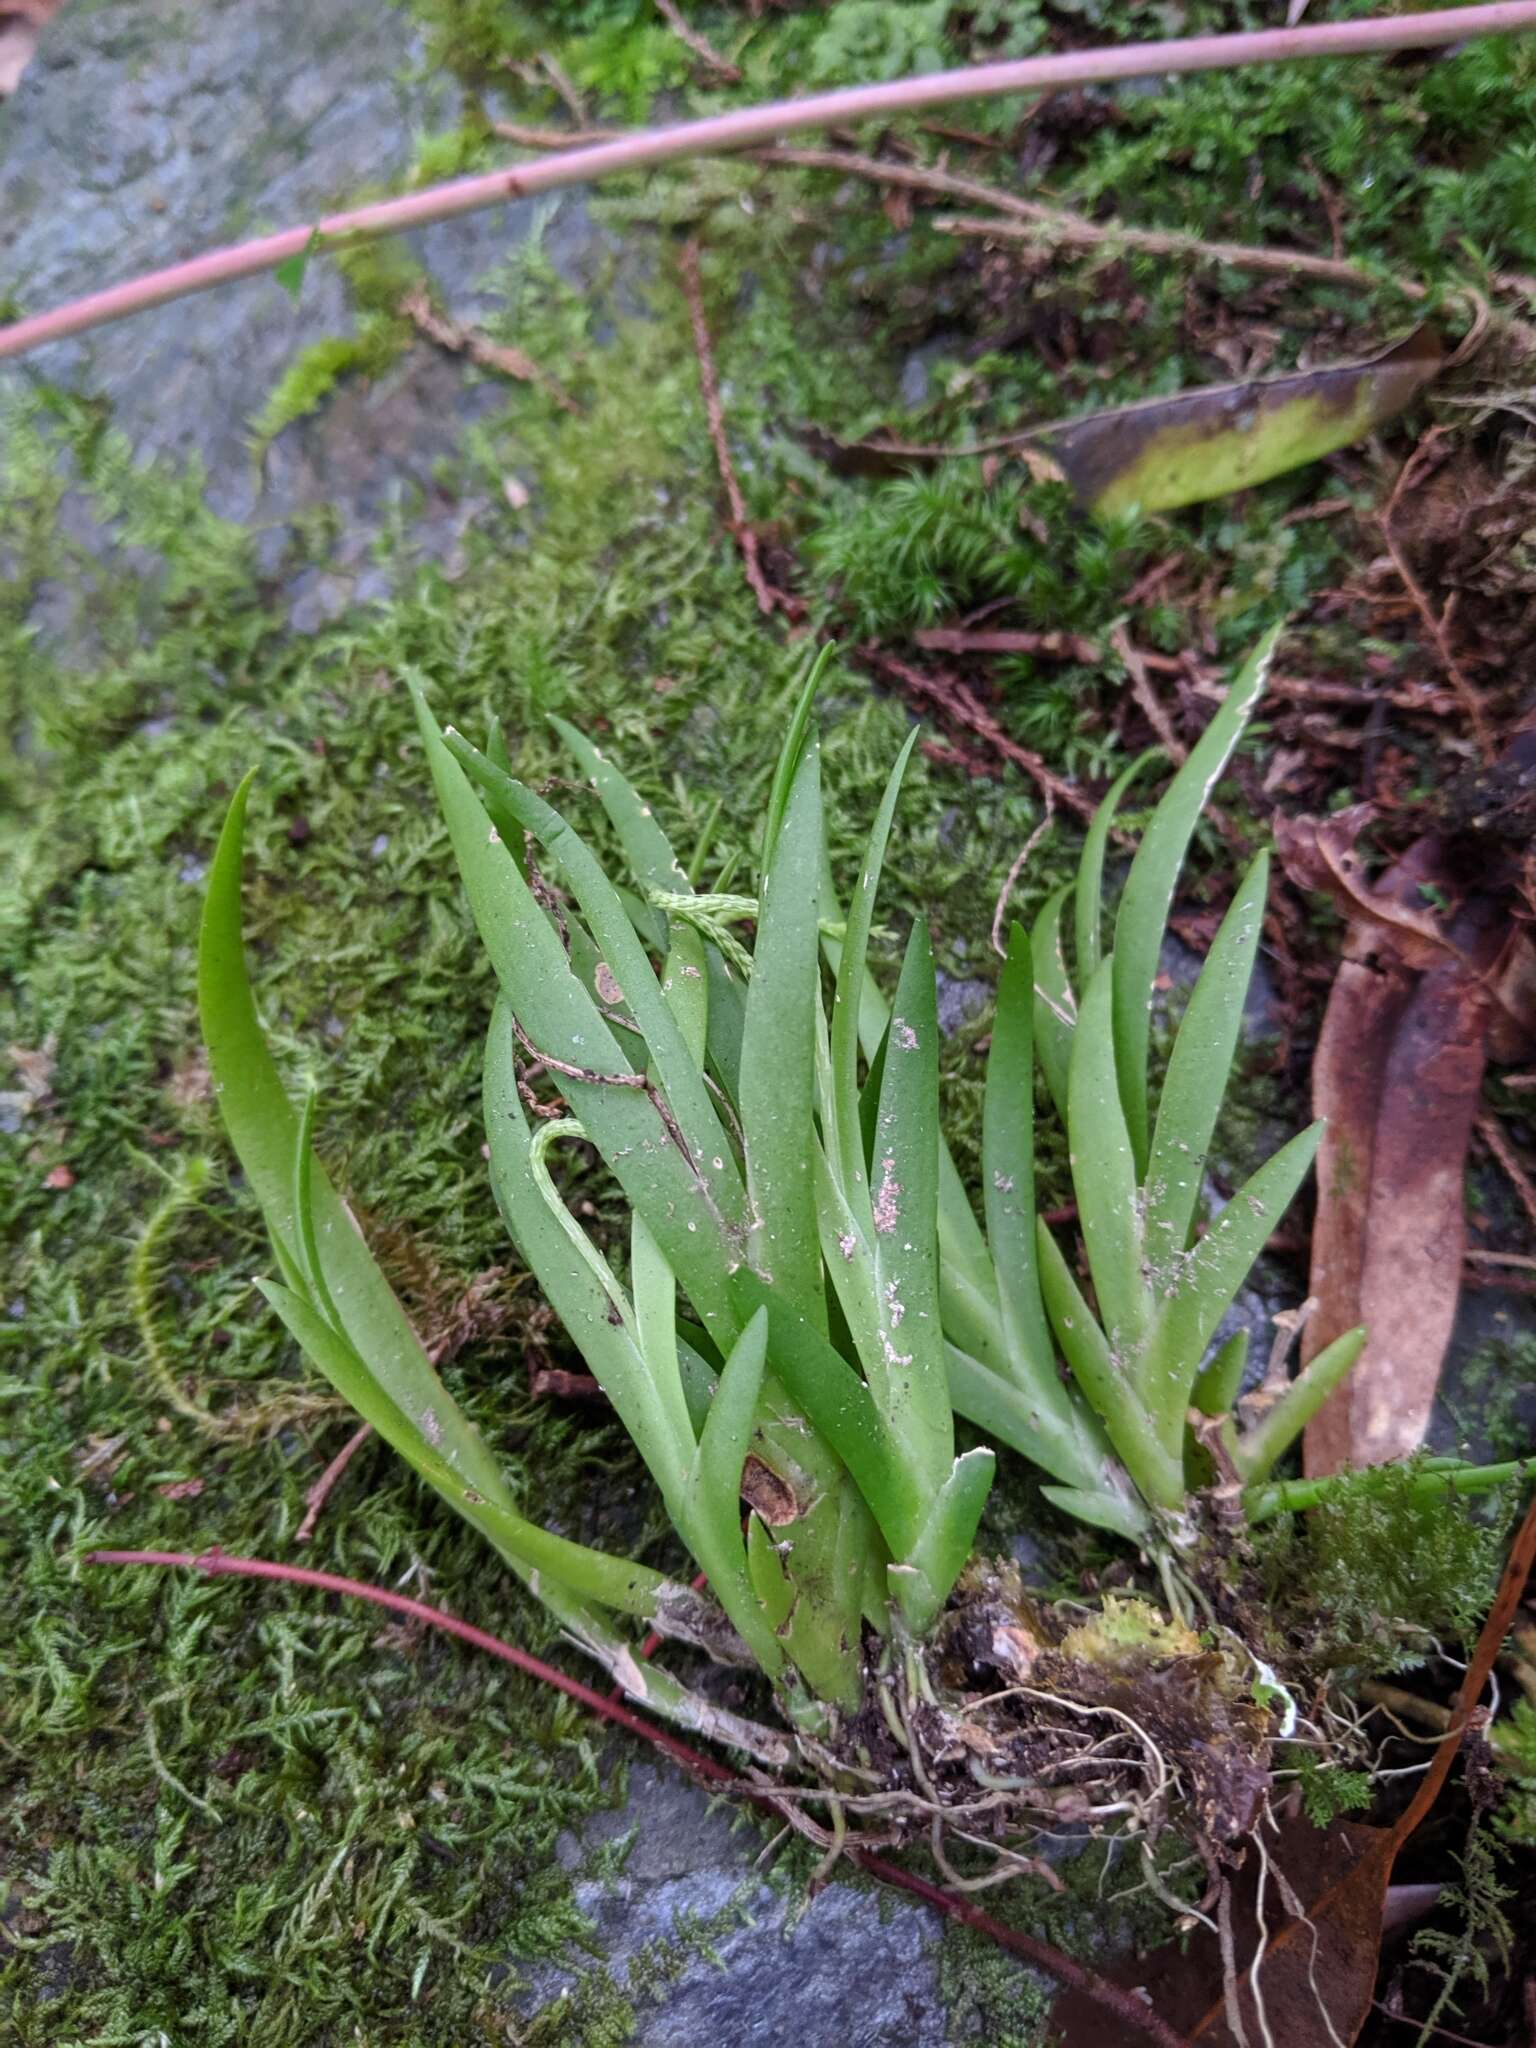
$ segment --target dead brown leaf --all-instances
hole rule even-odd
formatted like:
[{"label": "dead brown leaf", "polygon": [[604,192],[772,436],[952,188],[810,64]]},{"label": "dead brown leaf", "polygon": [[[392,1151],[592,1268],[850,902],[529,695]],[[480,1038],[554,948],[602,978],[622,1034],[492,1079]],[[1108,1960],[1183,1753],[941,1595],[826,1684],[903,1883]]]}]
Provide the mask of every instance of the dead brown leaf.
[{"label": "dead brown leaf", "polygon": [[168,1482],[157,1486],[156,1491],[168,1501],[177,1502],[199,1497],[205,1489],[205,1481],[197,1476],[176,1481]]},{"label": "dead brown leaf", "polygon": [[1423,836],[1376,878],[1370,874],[1360,843],[1376,814],[1367,804],[1320,819],[1277,820],[1277,847],[1293,883],[1328,894],[1349,921],[1341,965],[1330,994],[1313,1069],[1313,1108],[1327,1123],[1317,1165],[1318,1200],[1308,1292],[1320,1303],[1303,1340],[1307,1359],[1358,1323],[1370,1332],[1361,1361],[1305,1433],[1305,1464],[1309,1475],[1383,1461],[1412,1452],[1423,1442],[1458,1301],[1466,1237],[1462,1173],[1489,1056],[1511,1057],[1521,1042],[1536,1042],[1531,933],[1513,919],[1494,869],[1478,875],[1441,835]]},{"label": "dead brown leaf", "polygon": [[16,1090],[0,1092],[0,1110],[8,1111],[19,1117],[26,1117],[52,1102],[52,1084],[56,1068],[57,1034],[50,1032],[40,1047],[31,1048],[12,1043],[6,1049],[6,1055],[15,1071],[19,1086]]}]

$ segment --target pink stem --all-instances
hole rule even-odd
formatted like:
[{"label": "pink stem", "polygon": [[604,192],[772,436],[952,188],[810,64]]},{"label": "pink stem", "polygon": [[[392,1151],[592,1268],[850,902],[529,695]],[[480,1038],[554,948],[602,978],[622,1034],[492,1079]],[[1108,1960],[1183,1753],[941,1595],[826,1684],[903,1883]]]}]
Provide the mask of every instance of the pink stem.
[{"label": "pink stem", "polygon": [[[779,1811],[772,1787],[740,1781],[728,1768],[621,1704],[526,1652],[431,1605],[369,1584],[320,1570],[227,1554],[215,1549],[199,1555],[159,1551],[101,1550],[86,1553],[83,1563],[175,1567],[296,1584],[363,1599],[449,1633],[564,1692],[594,1712],[669,1754],[694,1778]],[[1085,1994],[1163,2048],[1190,2047],[1142,2001],[1047,1944],[993,1919],[971,1902],[863,1849],[850,1849],[850,1858],[878,1881],[909,1892],[1052,1975],[1061,1984]]]},{"label": "pink stem", "polygon": [[1128,45],[982,65],[749,107],[658,130],[640,131],[371,204],[193,258],[0,328],[0,360],[181,297],[268,270],[305,252],[316,233],[326,242],[409,229],[542,192],[697,154],[729,152],[800,131],[900,114],[961,100],[1272,62],[1420,48],[1536,27],[1536,0],[1493,0],[1493,4],[1454,7],[1418,14]]}]

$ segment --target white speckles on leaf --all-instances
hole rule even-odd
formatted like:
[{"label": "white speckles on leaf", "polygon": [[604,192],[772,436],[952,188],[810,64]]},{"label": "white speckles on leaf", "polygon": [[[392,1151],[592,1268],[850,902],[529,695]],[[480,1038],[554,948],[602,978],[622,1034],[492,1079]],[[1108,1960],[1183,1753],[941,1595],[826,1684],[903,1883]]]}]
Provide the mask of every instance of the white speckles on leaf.
[{"label": "white speckles on leaf", "polygon": [[888,1156],[881,1161],[882,1179],[875,1193],[873,1205],[873,1219],[876,1231],[882,1234],[894,1233],[899,1217],[899,1199],[903,1190],[894,1177],[894,1157]]},{"label": "white speckles on leaf", "polygon": [[423,1409],[420,1420],[423,1432],[432,1448],[438,1448],[443,1442],[443,1431],[441,1423],[433,1408]]},{"label": "white speckles on leaf", "polygon": [[853,1233],[845,1233],[838,1238],[839,1249],[845,1261],[852,1261],[857,1248],[857,1239]]},{"label": "white speckles on leaf", "polygon": [[918,1050],[919,1042],[916,1031],[903,1018],[897,1017],[893,1021],[891,1029],[894,1042],[902,1050]]}]

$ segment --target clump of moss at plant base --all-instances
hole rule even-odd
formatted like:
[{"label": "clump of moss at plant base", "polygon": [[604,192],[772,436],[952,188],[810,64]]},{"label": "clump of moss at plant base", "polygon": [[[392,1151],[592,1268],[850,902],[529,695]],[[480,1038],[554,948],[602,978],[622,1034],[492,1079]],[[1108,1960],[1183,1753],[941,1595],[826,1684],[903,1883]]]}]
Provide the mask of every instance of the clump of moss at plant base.
[{"label": "clump of moss at plant base", "polygon": [[1347,1484],[1314,1513],[1286,1518],[1256,1537],[1259,1579],[1278,1630],[1341,1680],[1413,1667],[1423,1662],[1437,1641],[1460,1642],[1476,1635],[1498,1582],[1513,1505],[1513,1494],[1447,1504],[1415,1492],[1415,1466]]}]

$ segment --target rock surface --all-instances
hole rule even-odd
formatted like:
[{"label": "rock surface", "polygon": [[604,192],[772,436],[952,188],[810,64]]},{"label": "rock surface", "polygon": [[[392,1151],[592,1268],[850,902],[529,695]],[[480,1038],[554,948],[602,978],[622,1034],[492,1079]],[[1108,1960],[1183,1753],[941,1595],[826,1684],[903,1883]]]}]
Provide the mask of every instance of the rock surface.
[{"label": "rock surface", "polygon": [[[668,1772],[641,1765],[632,1771],[627,1806],[563,1837],[556,1853],[575,1877],[576,1901],[598,1931],[609,1988],[634,2006],[636,2048],[715,2048],[721,2041],[831,2048],[941,2048],[950,2041],[938,1977],[939,1916],[921,1907],[844,1883],[829,1884],[807,1907],[789,1886],[772,1885],[755,1866],[762,1840],[694,1786]],[[581,2010],[583,1958],[573,1953],[567,1967],[553,1961],[524,1970],[523,2012],[557,2020],[563,2002]],[[583,1874],[603,1851],[629,1835],[633,1839],[617,1876]]]},{"label": "rock surface", "polygon": [[[96,0],[80,0],[49,27],[15,97],[0,107],[0,296],[36,311],[234,239],[307,220],[405,178],[420,135],[456,123],[459,89],[441,72],[429,77],[410,21],[374,0]],[[324,570],[305,569],[288,589],[295,629],[312,632],[354,602],[384,594],[369,563],[370,542],[394,507],[410,501],[415,556],[450,563],[475,501],[443,491],[437,474],[469,423],[499,401],[497,388],[423,341],[374,383],[345,382],[315,417],[296,423],[258,460],[249,423],[301,348],[355,330],[343,279],[332,262],[310,263],[297,304],[271,276],[254,277],[43,349],[22,363],[0,363],[0,402],[34,375],[109,401],[139,460],[161,455],[202,464],[213,510],[258,529],[263,563],[280,564],[290,521],[307,507],[329,508],[340,538]],[[569,273],[606,241],[577,193],[550,205],[529,201],[428,228],[409,239],[457,319],[480,319],[496,299],[485,281],[540,221],[553,262]],[[75,629],[66,615],[41,622],[66,643]]]}]

